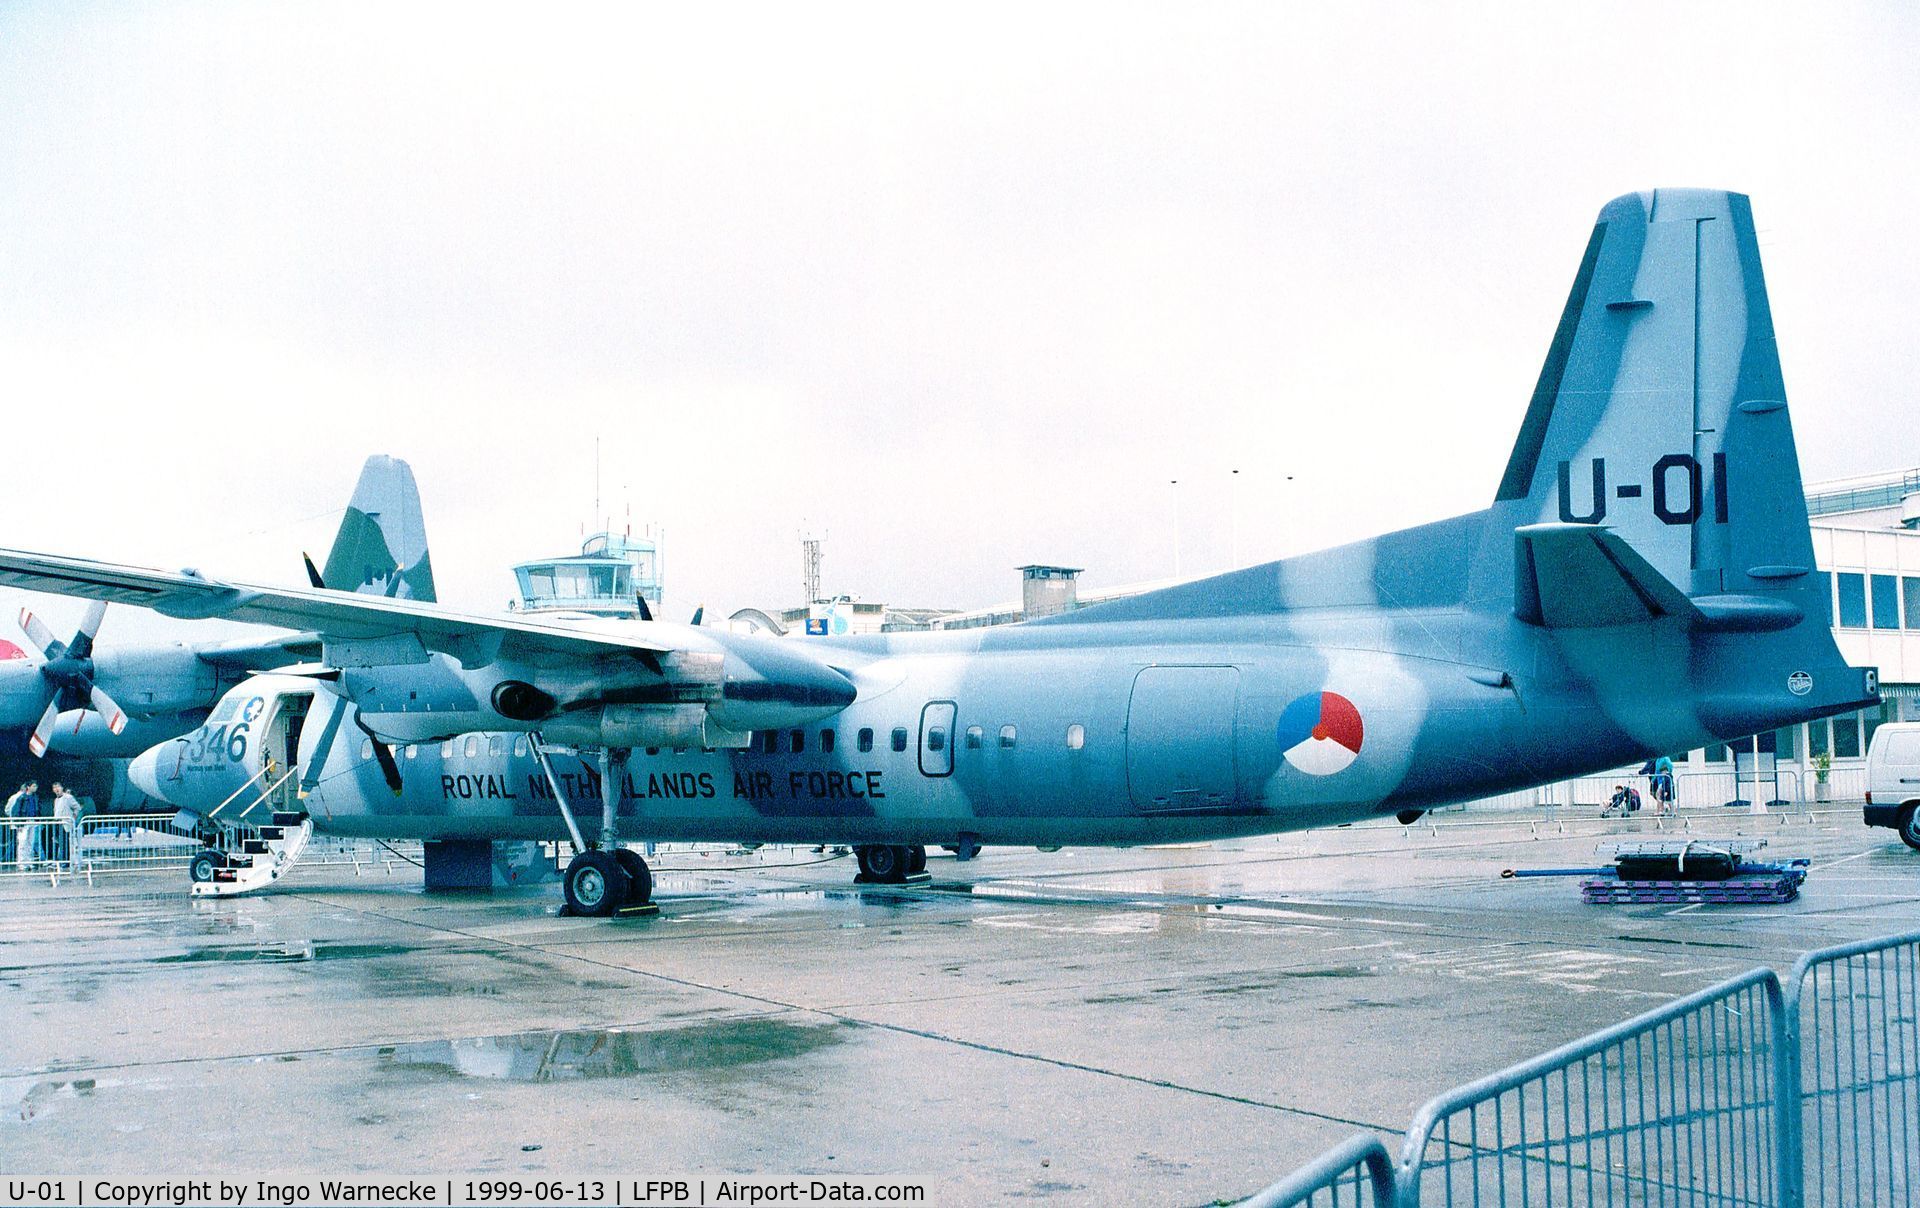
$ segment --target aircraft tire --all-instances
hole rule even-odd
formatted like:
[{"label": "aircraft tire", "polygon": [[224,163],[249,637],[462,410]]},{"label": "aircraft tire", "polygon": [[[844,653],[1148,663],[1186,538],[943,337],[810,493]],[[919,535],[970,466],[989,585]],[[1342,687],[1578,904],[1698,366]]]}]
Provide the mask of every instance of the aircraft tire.
[{"label": "aircraft tire", "polygon": [[214,871],[222,865],[220,854],[211,850],[204,850],[195,854],[190,862],[188,872],[191,883],[205,883],[213,881]]},{"label": "aircraft tire", "polygon": [[588,851],[576,855],[563,874],[563,895],[570,912],[579,916],[602,917],[610,915],[625,901],[629,888],[629,878],[612,852]]},{"label": "aircraft tire", "polygon": [[864,845],[856,848],[856,855],[862,875],[869,881],[881,883],[901,883],[906,876],[909,860],[909,848],[897,845]]},{"label": "aircraft tire", "polygon": [[1900,823],[1898,833],[1903,842],[1912,849],[1920,850],[1920,805],[1907,807],[1900,816]]},{"label": "aircraft tire", "polygon": [[653,886],[653,876],[643,857],[637,852],[624,847],[616,849],[613,854],[628,879],[628,888],[625,900],[626,905],[644,905],[651,901]]},{"label": "aircraft tire", "polygon": [[927,856],[925,847],[920,845],[913,845],[908,848],[909,857],[907,863],[907,875],[915,875],[926,871]]}]

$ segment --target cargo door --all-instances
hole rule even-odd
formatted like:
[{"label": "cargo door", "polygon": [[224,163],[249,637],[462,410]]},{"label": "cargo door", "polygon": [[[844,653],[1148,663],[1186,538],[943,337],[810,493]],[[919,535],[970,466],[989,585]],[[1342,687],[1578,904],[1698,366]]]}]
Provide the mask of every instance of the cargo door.
[{"label": "cargo door", "polygon": [[1145,668],[1135,677],[1129,705],[1126,745],[1129,792],[1136,811],[1144,813],[1209,812],[1232,807],[1237,800],[1234,727],[1239,683],[1237,668],[1215,666]]}]

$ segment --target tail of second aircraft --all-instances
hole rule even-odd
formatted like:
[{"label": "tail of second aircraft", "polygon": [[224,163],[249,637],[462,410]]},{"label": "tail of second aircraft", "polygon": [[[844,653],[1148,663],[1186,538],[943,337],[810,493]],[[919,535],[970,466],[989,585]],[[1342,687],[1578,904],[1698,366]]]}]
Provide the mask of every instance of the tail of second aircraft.
[{"label": "tail of second aircraft", "polygon": [[410,467],[404,460],[376,454],[367,459],[323,570],[316,575],[316,586],[429,602],[436,598],[420,499]]}]

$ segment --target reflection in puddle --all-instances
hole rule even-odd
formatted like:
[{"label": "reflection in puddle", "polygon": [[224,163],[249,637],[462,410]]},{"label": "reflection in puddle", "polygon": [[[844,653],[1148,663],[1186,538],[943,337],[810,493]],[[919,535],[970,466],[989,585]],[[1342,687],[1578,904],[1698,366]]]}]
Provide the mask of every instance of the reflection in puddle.
[{"label": "reflection in puddle", "polygon": [[800,1056],[843,1040],[846,1024],[803,1025],[764,1019],[741,1019],[680,1028],[634,1031],[617,1030],[533,1032],[381,1047],[377,1055],[382,1065],[422,1067],[466,1076],[524,1082],[543,1082],[736,1067]]},{"label": "reflection in puddle", "polygon": [[50,1081],[33,1078],[0,1079],[0,1119],[27,1122],[53,1109],[62,1102],[92,1096],[96,1089],[121,1085],[118,1081],[87,1078],[59,1081]]}]

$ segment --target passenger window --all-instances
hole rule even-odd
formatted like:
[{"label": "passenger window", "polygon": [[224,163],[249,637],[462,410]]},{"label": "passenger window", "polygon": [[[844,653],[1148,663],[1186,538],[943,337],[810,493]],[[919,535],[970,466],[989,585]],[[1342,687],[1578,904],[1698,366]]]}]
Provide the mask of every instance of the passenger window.
[{"label": "passenger window", "polygon": [[469,735],[465,738],[464,747],[464,755],[468,758],[478,757],[480,746],[479,736],[475,735]]},{"label": "passenger window", "polygon": [[505,735],[495,734],[488,737],[488,753],[493,756],[500,756],[506,753],[507,745]]},{"label": "passenger window", "polygon": [[982,747],[983,733],[982,727],[975,725],[967,728],[964,737],[964,746],[970,750],[978,750]]},{"label": "passenger window", "polygon": [[830,729],[824,729],[820,733],[821,750],[825,753],[832,753],[835,748],[835,732]]},{"label": "passenger window", "polygon": [[870,752],[873,748],[873,732],[871,728],[862,728],[858,731],[857,740],[857,747],[860,752]]},{"label": "passenger window", "polygon": [[371,739],[362,739],[360,754],[363,760],[372,758],[373,754],[373,745]]},{"label": "passenger window", "polygon": [[648,757],[657,757],[660,752],[660,748],[656,747],[649,747],[644,750]]},{"label": "passenger window", "polygon": [[413,744],[408,744],[404,749],[404,758],[411,760],[416,757],[417,747]]},{"label": "passenger window", "polygon": [[790,732],[791,752],[797,754],[804,752],[805,742],[805,732],[797,729]]},{"label": "passenger window", "polygon": [[891,736],[891,744],[894,752],[903,752],[907,751],[908,731],[903,727],[893,729]]},{"label": "passenger window", "polygon": [[769,730],[763,733],[761,744],[763,753],[768,754],[776,753],[778,748],[778,732]]},{"label": "passenger window", "polygon": [[1001,728],[999,741],[1002,748],[1014,748],[1017,737],[1016,727],[1009,723]]},{"label": "passenger window", "polygon": [[454,743],[450,740],[445,740],[440,745],[440,755],[443,760],[449,759],[453,756],[454,748]]},{"label": "passenger window", "polygon": [[1077,723],[1069,726],[1066,732],[1066,747],[1071,750],[1083,749],[1085,736],[1084,727]]},{"label": "passenger window", "polygon": [[944,750],[946,746],[946,731],[940,727],[929,727],[926,736],[926,745],[929,752],[939,752]]},{"label": "passenger window", "polygon": [[512,747],[512,753],[516,756],[525,756],[528,752],[529,746],[527,738],[523,735],[515,737]]}]

